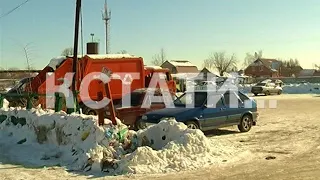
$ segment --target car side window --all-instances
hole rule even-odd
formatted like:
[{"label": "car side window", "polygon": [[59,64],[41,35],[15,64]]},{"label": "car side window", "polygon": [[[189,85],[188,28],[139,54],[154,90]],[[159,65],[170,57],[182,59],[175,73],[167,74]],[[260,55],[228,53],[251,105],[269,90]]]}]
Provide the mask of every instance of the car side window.
[{"label": "car side window", "polygon": [[[162,93],[155,93],[154,95],[156,99],[154,100],[156,101],[151,101],[151,104],[155,105],[158,104],[166,104],[164,103],[166,99],[167,100],[169,100],[164,98],[169,98],[165,95],[160,94]],[[174,98],[170,96],[170,99]]]},{"label": "car side window", "polygon": [[233,92],[228,92],[224,94],[224,101],[226,106],[230,107],[231,105],[235,105],[235,103],[239,103],[244,102]]},{"label": "car side window", "polygon": [[214,108],[218,107],[216,108],[222,107],[224,106],[222,98],[222,96],[218,95],[209,95],[207,101],[207,107],[210,108]]}]

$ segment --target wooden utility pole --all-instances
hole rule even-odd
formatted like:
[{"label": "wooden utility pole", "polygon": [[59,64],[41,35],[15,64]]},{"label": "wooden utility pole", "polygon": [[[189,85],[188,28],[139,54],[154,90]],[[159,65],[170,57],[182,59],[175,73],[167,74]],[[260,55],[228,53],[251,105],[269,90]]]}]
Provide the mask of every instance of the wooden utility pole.
[{"label": "wooden utility pole", "polygon": [[74,41],[74,46],[73,51],[74,49],[73,56],[73,70],[74,74],[72,82],[72,89],[75,100],[75,104],[77,102],[76,97],[76,90],[77,70],[77,66],[78,56],[77,58],[78,52],[78,46],[79,28],[80,17],[81,7],[81,0],[76,0],[76,7],[75,24]]}]

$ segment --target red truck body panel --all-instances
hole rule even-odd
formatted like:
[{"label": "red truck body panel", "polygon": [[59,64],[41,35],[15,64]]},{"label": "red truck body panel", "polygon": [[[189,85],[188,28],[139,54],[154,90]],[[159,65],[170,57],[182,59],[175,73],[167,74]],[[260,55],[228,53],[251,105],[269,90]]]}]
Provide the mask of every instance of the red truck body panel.
[{"label": "red truck body panel", "polygon": [[[136,89],[142,88],[145,84],[144,73],[144,66],[142,58],[134,58],[112,59],[113,58],[107,59],[91,59],[88,57],[85,58],[87,59],[80,64],[80,69],[84,69],[83,73],[84,74],[80,74],[80,81],[89,74],[95,72],[101,72],[104,66],[113,72],[113,74],[119,75],[122,79],[112,79],[110,82],[110,86],[112,94],[112,99],[121,99],[122,96]],[[89,89],[89,94],[91,99],[96,99],[98,91],[103,91],[105,96],[104,88],[104,84],[99,80],[95,80],[90,83]],[[123,85],[122,80],[125,80],[126,75],[128,78],[131,74],[132,78],[137,72],[139,75],[139,79],[132,79],[130,89],[128,88],[123,89]],[[84,101],[89,97],[83,96],[82,102]],[[78,86],[80,89],[80,85],[78,81]],[[131,80],[129,77],[127,80]]]},{"label": "red truck body panel", "polygon": [[[124,94],[127,94],[137,89],[148,87],[150,85],[145,81],[151,79],[154,73],[163,73],[167,75],[166,82],[168,87],[171,92],[176,92],[176,87],[168,69],[157,69],[145,67],[144,66],[143,58],[139,57],[121,57],[121,55],[114,57],[106,55],[86,55],[86,56],[79,58],[77,69],[76,85],[77,89],[80,93],[77,100],[80,102],[86,101],[90,99],[94,100],[98,100],[97,93],[102,92],[106,98],[106,95],[104,89],[104,84],[99,80],[93,80],[88,86],[88,82],[84,82],[84,78],[89,74],[93,72],[101,73],[103,68],[107,68],[115,74],[120,75],[123,81],[125,78],[125,74],[127,74],[127,80],[131,81],[132,80],[130,89],[127,87],[123,90],[123,82],[119,79],[111,79],[110,86],[113,100],[120,100]],[[60,62],[60,64],[56,67],[52,67],[46,66],[34,79],[27,87],[30,87],[25,91],[31,92],[35,92],[40,94],[44,94],[57,92],[57,88],[53,85],[60,85],[64,82],[60,80],[65,77],[66,74],[72,72],[72,65],[73,59],[70,57]],[[46,98],[39,96],[39,102],[43,107],[46,108]],[[89,90],[89,95],[85,95],[84,91],[81,91],[81,82],[84,89],[87,83]],[[135,75],[139,73],[139,79],[134,79],[128,78],[128,75]],[[48,87],[47,88],[46,84],[49,80],[55,82]],[[55,72],[47,78],[46,77],[47,72]],[[69,81],[71,85],[72,80],[70,75]],[[121,75],[117,73],[124,73]]]}]

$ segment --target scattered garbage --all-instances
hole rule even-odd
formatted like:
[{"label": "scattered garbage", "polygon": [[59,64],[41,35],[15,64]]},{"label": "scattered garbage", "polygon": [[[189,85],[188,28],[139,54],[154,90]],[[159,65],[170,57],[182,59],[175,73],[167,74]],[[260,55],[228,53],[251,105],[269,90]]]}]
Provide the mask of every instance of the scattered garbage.
[{"label": "scattered garbage", "polygon": [[264,159],[269,160],[273,160],[277,158],[274,156],[268,156]]},{"label": "scattered garbage", "polygon": [[[63,112],[57,113],[51,110],[33,109],[29,111],[19,108],[12,108],[4,110],[0,110],[0,116],[3,120],[0,124],[0,146],[5,145],[10,147],[15,162],[35,164],[39,167],[59,165],[66,168],[71,171],[78,171],[103,172],[109,175],[113,175],[131,173],[163,173],[200,168],[212,164],[226,164],[224,160],[233,161],[229,158],[239,153],[233,150],[232,147],[225,149],[225,145],[215,142],[213,143],[206,138],[202,131],[198,130],[188,129],[183,123],[179,123],[174,120],[163,121],[158,124],[136,132],[128,129],[128,127],[117,120],[118,125],[113,125],[110,120],[105,119],[105,125],[98,126],[96,116],[91,116],[75,114],[69,115]],[[14,153],[21,148],[22,143],[24,148],[23,153]]]},{"label": "scattered garbage", "polygon": [[26,142],[26,138],[23,139],[17,142],[17,144],[22,144]]}]

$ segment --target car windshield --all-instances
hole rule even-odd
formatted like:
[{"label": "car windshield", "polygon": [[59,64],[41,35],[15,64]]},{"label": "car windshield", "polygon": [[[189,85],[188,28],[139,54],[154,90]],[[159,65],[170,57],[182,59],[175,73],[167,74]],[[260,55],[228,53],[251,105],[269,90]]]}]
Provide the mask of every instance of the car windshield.
[{"label": "car windshield", "polygon": [[185,93],[179,97],[179,98],[174,101],[174,104],[177,106],[192,106],[194,104],[195,107],[198,107],[203,105],[207,98],[207,94],[203,92],[193,92],[195,93],[187,92],[189,93]]},{"label": "car windshield", "polygon": [[258,83],[257,86],[265,86],[267,84],[265,83]]}]

